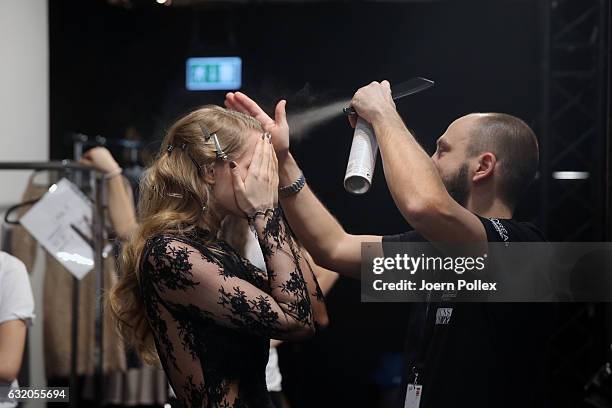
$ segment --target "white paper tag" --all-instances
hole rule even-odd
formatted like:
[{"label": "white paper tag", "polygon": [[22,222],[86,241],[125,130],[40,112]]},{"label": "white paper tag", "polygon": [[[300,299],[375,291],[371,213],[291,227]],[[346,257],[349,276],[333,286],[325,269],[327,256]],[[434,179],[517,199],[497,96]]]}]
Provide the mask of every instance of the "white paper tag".
[{"label": "white paper tag", "polygon": [[404,408],[418,408],[419,406],[422,393],[422,385],[408,384]]},{"label": "white paper tag", "polygon": [[92,205],[76,185],[65,178],[56,183],[43,196],[20,220],[21,225],[59,262],[78,279],[82,279],[94,267],[94,257],[93,248],[85,239],[91,240],[92,234],[91,230],[92,210]]}]

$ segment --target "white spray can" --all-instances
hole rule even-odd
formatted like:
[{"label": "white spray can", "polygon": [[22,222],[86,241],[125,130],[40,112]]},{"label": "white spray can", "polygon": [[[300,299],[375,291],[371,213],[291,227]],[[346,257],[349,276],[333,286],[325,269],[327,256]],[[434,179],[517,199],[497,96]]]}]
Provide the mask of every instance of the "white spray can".
[{"label": "white spray can", "polygon": [[378,144],[373,129],[369,123],[358,117],[355,129],[351,148],[344,180],[344,187],[347,192],[354,194],[364,194],[370,189],[376,161],[378,149]]}]

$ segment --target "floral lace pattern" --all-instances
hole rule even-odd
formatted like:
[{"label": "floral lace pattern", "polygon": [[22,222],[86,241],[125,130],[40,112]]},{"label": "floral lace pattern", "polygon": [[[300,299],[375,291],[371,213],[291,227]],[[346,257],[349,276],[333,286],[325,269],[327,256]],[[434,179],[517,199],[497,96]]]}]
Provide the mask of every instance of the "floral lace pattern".
[{"label": "floral lace pattern", "polygon": [[311,333],[316,325],[312,307],[321,307],[323,300],[311,267],[304,258],[280,211],[276,210],[250,220],[251,227],[257,234],[268,272],[262,271],[243,258],[226,242],[212,238],[207,231],[199,229],[183,236],[162,235],[149,238],[144,248],[140,273],[140,288],[148,321],[152,329],[157,350],[163,367],[178,398],[184,406],[217,408],[272,407],[265,383],[265,368],[268,356],[269,338],[289,339]]}]

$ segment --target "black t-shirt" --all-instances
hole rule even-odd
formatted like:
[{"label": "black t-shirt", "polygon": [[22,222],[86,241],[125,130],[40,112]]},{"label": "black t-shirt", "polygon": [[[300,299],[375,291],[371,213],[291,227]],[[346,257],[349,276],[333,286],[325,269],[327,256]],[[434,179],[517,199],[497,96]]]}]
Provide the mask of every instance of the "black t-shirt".
[{"label": "black t-shirt", "polygon": [[[405,371],[402,394],[405,395],[407,384],[413,383],[418,372],[417,383],[423,385],[420,408],[441,407],[515,407],[546,406],[545,345],[552,329],[553,319],[551,305],[520,303],[483,303],[431,302],[413,304],[409,318],[405,350]],[[485,229],[489,243],[506,241],[525,242],[545,241],[544,235],[534,225],[509,219],[490,219],[479,217]],[[413,231],[397,235],[383,237],[383,242],[424,242],[424,237]],[[436,317],[451,315],[449,319]]]}]

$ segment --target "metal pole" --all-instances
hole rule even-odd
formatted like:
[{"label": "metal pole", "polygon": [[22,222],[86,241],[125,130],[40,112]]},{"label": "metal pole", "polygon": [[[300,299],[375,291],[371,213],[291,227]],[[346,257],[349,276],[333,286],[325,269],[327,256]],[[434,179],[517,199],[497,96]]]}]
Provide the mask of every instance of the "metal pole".
[{"label": "metal pole", "polygon": [[[73,282],[72,307],[71,359],[70,382],[71,397],[70,402],[71,406],[76,407],[79,405],[80,393],[76,390],[79,390],[78,379],[78,344],[79,316],[78,309],[80,301],[80,280],[74,277]],[[74,159],[79,161],[83,152],[83,145],[87,138],[85,135],[78,135],[73,144],[74,154]],[[79,189],[83,189],[83,173],[77,170],[74,175],[75,182]],[[90,173],[90,177],[95,177],[95,173]]]},{"label": "metal pole", "polygon": [[72,295],[72,309],[71,332],[71,363],[69,384],[70,390],[70,407],[78,407],[79,403],[79,393],[76,391],[79,389],[78,382],[78,375],[77,371],[78,367],[78,312],[79,298],[80,280],[73,276]]},{"label": "metal pole", "polygon": [[596,62],[594,84],[597,91],[595,103],[597,108],[594,113],[595,121],[594,127],[599,143],[593,143],[593,157],[595,161],[594,171],[599,177],[595,178],[594,197],[602,197],[598,202],[595,223],[601,226],[595,230],[597,234],[595,239],[603,241],[608,237],[608,226],[609,172],[609,166],[608,135],[606,131],[606,125],[608,117],[607,106],[607,99],[608,80],[606,76],[608,55],[607,32],[607,6],[608,0],[596,0],[596,6],[598,18],[596,28],[597,37]]},{"label": "metal pole", "polygon": [[602,108],[600,113],[602,116],[603,147],[604,160],[603,167],[603,183],[604,201],[603,205],[604,225],[604,231],[603,238],[606,242],[612,238],[612,159],[612,144],[610,123],[612,119],[612,107],[611,102],[612,82],[611,78],[612,72],[611,64],[612,60],[610,49],[612,45],[612,25],[610,20],[612,17],[612,8],[610,0],[601,0],[600,27],[601,27],[600,52],[601,61],[599,74],[602,82]]},{"label": "metal pole", "polygon": [[[82,134],[78,134],[73,136],[73,158],[75,161],[81,159],[83,153],[85,142],[86,144],[88,140],[88,136]],[[83,174],[80,172],[76,172],[75,177],[75,184],[81,189],[83,185]]]},{"label": "metal pole", "polygon": [[549,233],[548,222],[548,210],[550,203],[550,180],[552,173],[550,167],[550,150],[552,146],[551,140],[550,107],[551,67],[551,9],[552,5],[550,0],[540,0],[540,10],[542,35],[541,50],[541,111],[540,120],[541,124],[540,135],[540,140],[541,158],[539,178],[541,183],[540,218],[540,225],[546,235]]},{"label": "metal pole", "polygon": [[103,254],[104,248],[104,195],[105,181],[102,175],[95,174],[94,205],[92,215],[92,227],[94,248],[94,270],[96,279],[95,282],[95,297],[96,301],[95,308],[95,340],[94,351],[95,373],[94,377],[95,389],[94,393],[96,404],[102,406],[104,402],[104,379],[103,360],[104,362],[103,349],[104,311],[103,304],[104,278],[104,258]]}]

